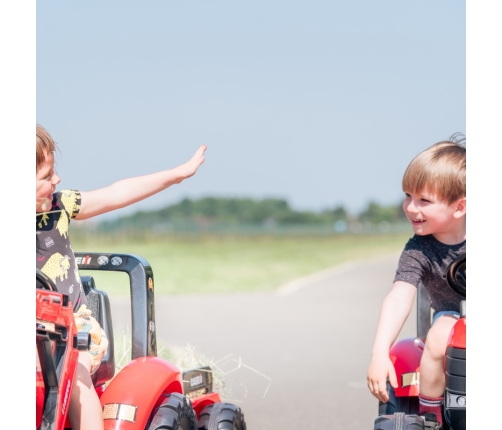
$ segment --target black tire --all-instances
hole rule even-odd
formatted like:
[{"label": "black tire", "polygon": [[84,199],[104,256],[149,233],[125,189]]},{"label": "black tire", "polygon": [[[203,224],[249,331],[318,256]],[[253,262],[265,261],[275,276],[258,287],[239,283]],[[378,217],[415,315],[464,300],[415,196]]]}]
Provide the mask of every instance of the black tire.
[{"label": "black tire", "polygon": [[424,430],[424,423],[421,417],[417,415],[409,415],[399,412],[392,415],[387,415],[378,417],[375,421],[374,430]]},{"label": "black tire", "polygon": [[199,430],[246,430],[246,425],[243,412],[238,406],[228,403],[215,403],[205,407],[202,411],[199,418]]},{"label": "black tire", "polygon": [[389,396],[388,402],[384,403],[379,400],[378,414],[379,416],[386,415],[392,415],[397,412],[403,412],[406,414],[419,414],[419,403],[418,396],[414,397],[397,397],[395,394],[395,389],[391,386],[389,381],[387,381],[387,392]]},{"label": "black tire", "polygon": [[197,418],[190,402],[188,398],[178,393],[170,393],[159,407],[155,409],[152,415],[152,418],[147,428],[149,430],[197,430]]}]

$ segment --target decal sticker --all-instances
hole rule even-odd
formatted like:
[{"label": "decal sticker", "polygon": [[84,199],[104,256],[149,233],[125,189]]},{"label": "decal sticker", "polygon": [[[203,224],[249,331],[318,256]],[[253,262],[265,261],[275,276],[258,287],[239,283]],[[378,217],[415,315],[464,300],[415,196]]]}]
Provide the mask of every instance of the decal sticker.
[{"label": "decal sticker", "polygon": [[115,266],[118,266],[122,264],[122,260],[121,257],[117,256],[113,256],[111,260],[111,264]]},{"label": "decal sticker", "polygon": [[84,257],[76,257],[75,260],[77,264],[90,264],[91,260],[91,256],[90,258],[88,255]]},{"label": "decal sticker", "polygon": [[64,416],[70,390],[71,384],[71,380],[69,379],[67,383],[63,402],[62,407],[62,413]]},{"label": "decal sticker", "polygon": [[103,420],[117,420],[128,421],[134,423],[136,418],[137,406],[124,404],[113,403],[115,404],[105,404],[103,408]]},{"label": "decal sticker", "polygon": [[402,384],[401,384],[403,388],[408,386],[417,385],[419,384],[419,372],[413,372],[409,373],[406,373],[402,375]]},{"label": "decal sticker", "polygon": [[153,291],[153,280],[154,279],[150,278],[148,280],[148,288]]},{"label": "decal sticker", "polygon": [[188,399],[193,399],[193,398],[201,396],[207,393],[208,392],[207,388],[203,388],[201,389],[195,390],[191,392],[185,394]]},{"label": "decal sticker", "polygon": [[196,376],[195,376],[190,379],[190,387],[193,387],[199,385],[203,383],[203,378],[201,374],[200,374]]},{"label": "decal sticker", "polygon": [[108,264],[109,260],[108,257],[104,256],[99,256],[97,260],[98,264],[103,265],[104,265]]}]

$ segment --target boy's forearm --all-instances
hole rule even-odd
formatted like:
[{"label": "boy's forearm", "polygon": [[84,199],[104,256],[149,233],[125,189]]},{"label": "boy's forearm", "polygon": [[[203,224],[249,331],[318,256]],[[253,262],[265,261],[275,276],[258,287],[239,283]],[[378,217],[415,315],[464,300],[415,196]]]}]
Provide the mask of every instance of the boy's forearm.
[{"label": "boy's forearm", "polygon": [[[400,290],[398,295],[395,290],[391,291],[382,304],[375,340],[372,352],[375,355],[387,354],[390,348],[397,338],[406,320],[410,313],[414,298],[415,287],[406,283],[404,294]],[[398,285],[398,287],[403,287]]]}]

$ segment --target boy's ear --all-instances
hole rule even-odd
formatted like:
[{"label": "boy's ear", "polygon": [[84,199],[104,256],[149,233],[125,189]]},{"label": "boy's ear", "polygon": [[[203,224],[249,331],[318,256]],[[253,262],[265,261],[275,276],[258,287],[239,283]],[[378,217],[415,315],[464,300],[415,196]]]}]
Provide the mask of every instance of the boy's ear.
[{"label": "boy's ear", "polygon": [[456,205],[456,209],[454,215],[457,218],[459,218],[465,215],[466,215],[466,198],[464,197],[456,202],[455,205]]}]

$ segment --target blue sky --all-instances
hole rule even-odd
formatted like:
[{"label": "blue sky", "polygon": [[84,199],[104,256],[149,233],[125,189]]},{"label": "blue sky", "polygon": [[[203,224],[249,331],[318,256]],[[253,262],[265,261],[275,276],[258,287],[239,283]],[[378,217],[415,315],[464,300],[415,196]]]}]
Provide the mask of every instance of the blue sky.
[{"label": "blue sky", "polygon": [[407,164],[418,152],[458,131],[466,133],[466,3],[455,1],[289,1],[106,1],[67,2],[46,0],[37,3],[36,20],[37,83],[36,120],[52,134],[62,150],[56,165],[62,178],[61,187],[88,190],[107,185],[115,180],[169,168],[188,160],[201,142],[208,145],[206,162],[193,178],[143,202],[117,212],[113,216],[173,203],[184,197],[218,196],[285,197],[294,208],[317,210],[341,204],[355,212],[372,200],[385,204],[397,203],[401,197],[400,181]]}]

